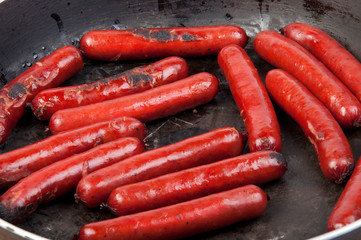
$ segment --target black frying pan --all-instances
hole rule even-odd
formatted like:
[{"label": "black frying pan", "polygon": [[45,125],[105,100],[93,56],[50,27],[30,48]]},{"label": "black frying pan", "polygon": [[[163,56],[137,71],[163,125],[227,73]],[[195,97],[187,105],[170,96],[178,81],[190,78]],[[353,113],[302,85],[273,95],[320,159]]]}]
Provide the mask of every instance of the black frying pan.
[{"label": "black frying pan", "polygon": [[[30,1],[20,0],[5,0],[0,6],[0,85],[10,81],[39,59],[61,46],[70,44],[77,45],[80,38],[85,32],[95,29],[117,29],[155,27],[192,26],[234,24],[245,29],[251,39],[245,49],[258,69],[262,79],[272,67],[257,56],[252,47],[253,39],[260,30],[277,30],[289,23],[299,21],[312,24],[324,30],[340,42],[359,59],[361,59],[361,33],[360,29],[361,13],[361,1],[322,1],[300,0],[243,1],[231,0],[227,1],[161,0],[134,0],[130,1],[102,0],[53,1],[37,0]],[[297,124],[275,105],[282,132],[283,152],[288,161],[289,169],[281,179],[262,186],[271,199],[267,208],[263,215],[255,220],[238,223],[226,228],[197,236],[192,239],[305,239],[325,233],[327,219],[344,186],[332,183],[323,176],[318,165],[317,157],[312,147]],[[190,68],[190,74],[206,71],[216,75],[220,81],[220,92],[212,102],[197,108],[197,112],[189,111],[146,124],[150,135],[146,138],[150,149],[172,143],[222,126],[233,126],[241,130],[244,126],[225,79],[217,64],[216,56],[199,58],[187,58]],[[62,197],[51,203],[42,206],[18,227],[51,239],[68,239],[79,231],[84,224],[113,217],[110,213],[96,209],[90,210],[75,202],[72,193]],[[40,140],[48,136],[47,123],[35,119],[29,108],[6,142],[0,148],[3,153]],[[86,60],[86,65],[82,71],[63,85],[71,85],[89,82],[118,73],[137,66],[154,62],[150,60],[107,63]],[[361,129],[346,132],[356,160],[361,156]]]}]

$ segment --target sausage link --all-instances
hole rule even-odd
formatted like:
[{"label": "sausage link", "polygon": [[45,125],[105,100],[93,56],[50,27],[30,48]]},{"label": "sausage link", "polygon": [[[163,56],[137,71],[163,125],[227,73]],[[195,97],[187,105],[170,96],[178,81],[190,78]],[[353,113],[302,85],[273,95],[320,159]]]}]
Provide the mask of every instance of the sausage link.
[{"label": "sausage link", "polygon": [[324,175],[329,179],[337,183],[344,183],[352,172],[354,165],[353,155],[348,141],[341,128],[332,115],[324,105],[297,80],[293,76],[282,70],[276,69],[270,71],[266,76],[266,87],[269,93],[276,103],[290,115],[300,126],[316,151],[321,169]]},{"label": "sausage link", "polygon": [[349,180],[348,180],[344,189],[336,203],[328,219],[328,231],[331,231],[340,228],[360,219],[361,219],[361,157],[360,157],[352,174]]},{"label": "sausage link", "polygon": [[144,92],[130,95],[102,102],[74,108],[59,110],[51,117],[49,126],[52,133],[57,133],[63,131],[69,130],[102,121],[108,120],[122,116],[128,116],[136,118],[143,122],[148,122],[160,118],[169,116],[195,107],[206,103],[214,98],[218,91],[218,79],[214,76],[208,73],[200,73],[181,80],[151,89]]},{"label": "sausage link", "polygon": [[169,174],[152,179],[132,184],[119,187],[113,190],[110,195],[107,202],[107,206],[114,215],[125,215],[166,206],[186,201],[249,184],[263,184],[279,178],[286,172],[287,167],[286,162],[281,154],[273,151],[260,151],[243,155],[213,163]]},{"label": "sausage link", "polygon": [[65,46],[55,51],[48,56],[43,58],[13,80],[4,86],[0,91],[0,144],[4,142],[23,114],[27,103],[31,102],[36,94],[45,89],[55,87],[59,85],[82,69],[83,65],[83,60],[81,52],[76,48],[72,46]]},{"label": "sausage link", "polygon": [[295,41],[311,52],[315,56],[333,72],[351,91],[361,102],[361,64],[355,57],[333,38],[323,31],[314,26],[302,23],[294,23],[286,26],[283,30],[285,36]]},{"label": "sausage link", "polygon": [[237,44],[243,47],[247,44],[248,37],[242,28],[232,25],[222,25],[220,26],[186,27],[160,28],[134,29],[128,30],[97,30],[87,32],[80,40],[80,47],[86,57],[93,59],[109,61],[126,60],[153,58],[161,58],[169,56],[184,56],[182,57],[196,56],[217,55],[221,48],[229,44]]},{"label": "sausage link", "polygon": [[254,49],[260,56],[271,64],[290,73],[305,85],[330,111],[341,126],[347,128],[359,127],[361,123],[361,104],[358,100],[342,82],[308,51],[294,41],[274,31],[263,31],[258,34],[254,41]]},{"label": "sausage link", "polygon": [[240,47],[236,45],[231,45],[222,49],[218,56],[218,63],[222,70],[228,83],[234,99],[239,109],[246,128],[248,133],[248,144],[251,152],[265,150],[274,150],[280,153],[281,149],[281,138],[280,127],[272,103],[255,67],[246,52]]},{"label": "sausage link", "polygon": [[120,239],[124,240],[157,239],[176,239],[183,238],[224,227],[238,222],[255,218],[261,215],[264,211],[267,205],[267,195],[258,187],[254,185],[249,185],[215,194],[182,203],[148,211],[126,216],[122,216],[117,218],[88,224],[82,227],[78,236],[79,240],[88,240],[106,239],[111,240]]},{"label": "sausage link", "polygon": [[78,185],[76,191],[76,198],[83,202],[88,207],[96,207],[105,202],[113,189],[120,186],[149,179],[169,173],[217,161],[239,155],[243,150],[244,146],[245,136],[239,133],[235,128],[227,127],[218,129],[172,144],[148,151],[115,164],[106,168],[101,169],[90,174],[81,180]]},{"label": "sausage link", "polygon": [[96,170],[110,165],[131,156],[135,155],[144,151],[143,143],[137,138],[129,137],[127,138],[120,138],[107,143],[102,144],[84,152],[54,163],[35,172],[21,180],[16,184],[5,192],[0,198],[0,217],[8,222],[17,223],[25,219],[38,208],[39,205],[50,201],[62,195],[75,189],[77,184],[82,177]]},{"label": "sausage link", "polygon": [[188,65],[184,59],[177,57],[169,57],[146,66],[137,67],[117,75],[94,82],[75,86],[70,86],[50,89],[43,91],[36,95],[32,102],[32,110],[37,118],[41,120],[48,120],[57,111],[61,109],[76,107],[86,105],[140,92],[184,78],[188,75]]},{"label": "sausage link", "polygon": [[0,155],[0,189],[8,188],[13,185],[21,179],[42,168],[50,164],[78,153],[83,152],[95,146],[121,137],[132,136],[141,139],[145,138],[146,132],[145,125],[136,119],[128,117],[124,117],[110,121],[103,122],[88,126],[78,129],[57,134],[32,144]]}]

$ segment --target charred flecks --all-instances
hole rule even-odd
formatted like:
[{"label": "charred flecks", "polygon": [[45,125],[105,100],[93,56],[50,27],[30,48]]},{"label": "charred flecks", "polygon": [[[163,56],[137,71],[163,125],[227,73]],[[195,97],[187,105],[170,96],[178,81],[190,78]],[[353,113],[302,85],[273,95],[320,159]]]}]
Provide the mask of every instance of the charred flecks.
[{"label": "charred flecks", "polygon": [[148,75],[150,74],[140,73],[133,74],[135,73],[127,75],[128,81],[132,83],[132,85],[136,85],[140,83],[141,82],[151,82],[153,80],[152,76]]},{"label": "charred flecks", "polygon": [[22,97],[25,93],[26,95],[27,89],[27,88],[24,84],[20,83],[15,83],[17,84],[14,84],[11,88],[8,93],[8,97],[9,97],[13,99],[14,99],[18,97]]},{"label": "charred flecks", "polygon": [[285,166],[287,167],[287,162],[285,158],[282,154],[278,153],[271,153],[268,155],[272,158],[274,158]]},{"label": "charred flecks", "polygon": [[33,204],[29,204],[28,206],[16,207],[15,207],[12,209],[8,207],[2,203],[0,203],[0,218],[1,218],[6,221],[12,223],[18,223],[20,222],[30,214],[35,209]]},{"label": "charred flecks", "polygon": [[160,42],[175,41],[181,38],[181,40],[186,41],[194,41],[198,39],[196,35],[194,35],[187,33],[179,35],[175,33],[170,30],[164,29],[160,30],[142,29],[137,29],[132,32],[136,35],[140,35],[149,40],[155,40]]}]

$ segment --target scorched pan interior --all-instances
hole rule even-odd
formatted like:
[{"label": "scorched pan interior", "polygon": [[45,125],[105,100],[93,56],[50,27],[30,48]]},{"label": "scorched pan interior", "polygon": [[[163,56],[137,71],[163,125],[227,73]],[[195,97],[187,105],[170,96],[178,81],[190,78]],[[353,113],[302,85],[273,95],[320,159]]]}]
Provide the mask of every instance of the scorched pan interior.
[{"label": "scorched pan interior", "polygon": [[[12,80],[41,58],[63,45],[73,45],[78,46],[79,40],[86,31],[97,29],[126,29],[152,27],[204,26],[209,25],[233,24],[244,28],[250,38],[248,44],[245,48],[259,72],[263,81],[267,71],[273,68],[259,57],[254,51],[252,45],[255,35],[262,30],[278,30],[291,22],[303,22],[314,25],[324,30],[340,42],[361,61],[361,1],[281,0],[259,1],[240,1],[148,0],[144,1],[86,0],[51,1],[39,0],[30,1],[18,0],[6,0],[0,4],[0,86]],[[275,106],[282,132],[283,152],[288,162],[288,171],[281,179],[261,186],[271,198],[264,214],[255,220],[238,223],[226,228],[196,236],[192,239],[307,239],[325,233],[327,219],[344,186],[332,183],[322,175],[318,164],[317,157],[311,145],[297,124],[279,108]],[[214,100],[204,106],[170,117],[147,123],[148,133],[147,140],[150,149],[172,143],[182,139],[224,126],[233,126],[243,131],[244,126],[238,110],[231,95],[228,85],[217,63],[216,56],[197,58],[186,58],[192,74],[205,71],[213,74],[220,79],[220,91]],[[17,227],[50,239],[70,239],[84,224],[112,217],[110,213],[96,209],[87,209],[81,204],[75,203],[72,193],[50,203],[43,205],[24,222]],[[48,122],[37,121],[29,108],[6,142],[0,146],[2,152],[6,152],[38,141],[51,134],[47,131]],[[137,66],[148,64],[155,60],[111,62],[112,63],[86,60],[86,64],[82,71],[68,81],[63,85],[71,85],[89,82],[121,72]],[[361,156],[361,129],[345,131],[356,160]],[[361,235],[360,230],[356,230],[356,234],[350,238],[343,232],[340,237],[331,236],[332,239],[354,239]],[[12,231],[7,228],[2,235]]]}]

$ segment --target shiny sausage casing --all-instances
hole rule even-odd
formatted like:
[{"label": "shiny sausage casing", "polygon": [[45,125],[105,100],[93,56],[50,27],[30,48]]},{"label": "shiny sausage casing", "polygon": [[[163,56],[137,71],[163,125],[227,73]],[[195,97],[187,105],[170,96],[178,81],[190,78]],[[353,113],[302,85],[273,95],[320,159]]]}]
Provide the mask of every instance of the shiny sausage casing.
[{"label": "shiny sausage casing", "polygon": [[109,120],[121,116],[128,116],[136,118],[143,122],[146,122],[175,114],[195,107],[206,103],[213,99],[218,92],[218,79],[214,76],[208,73],[199,73],[184,79],[142,92],[102,102],[74,108],[59,110],[51,117],[49,125],[51,132],[55,133],[81,127],[87,125],[92,124],[96,122]]},{"label": "shiny sausage casing", "polygon": [[348,51],[339,43],[325,32],[318,28],[304,23],[292,23],[283,28],[284,35],[289,38],[295,41],[311,52],[315,56],[333,72],[353,93],[357,97],[360,102],[361,100],[361,63]]},{"label": "shiny sausage casing", "polygon": [[254,41],[254,49],[262,58],[271,64],[286,71],[291,74],[305,85],[330,111],[341,126],[345,128],[350,128],[359,127],[361,123],[361,104],[358,100],[340,80],[307,50],[294,41],[274,31],[263,31],[258,34]]},{"label": "shiny sausage casing", "polygon": [[349,180],[348,180],[344,189],[336,203],[328,219],[328,231],[331,231],[340,228],[358,220],[361,219],[361,157],[360,157],[352,174]]},{"label": "shiny sausage casing", "polygon": [[272,103],[255,67],[246,52],[240,47],[236,45],[231,45],[222,49],[218,56],[218,63],[222,70],[228,83],[234,99],[239,109],[246,128],[248,133],[248,144],[251,152],[265,150],[274,150],[280,153],[281,149],[281,138],[280,127]]},{"label": "shiny sausage casing", "polygon": [[48,165],[77,153],[83,152],[100,144],[122,137],[131,136],[143,139],[146,134],[146,129],[145,125],[136,119],[128,117],[123,117],[115,120],[95,124],[74,130],[61,133],[54,135],[40,141],[0,155],[0,189],[8,188],[21,179],[42,168]]},{"label": "shiny sausage casing", "polygon": [[241,221],[255,218],[261,215],[267,207],[267,195],[258,187],[254,185],[245,186],[200,198],[177,204],[157,209],[120,217],[113,219],[88,224],[82,227],[78,236],[78,240],[91,240],[106,239],[111,240],[120,239],[124,240],[157,239],[174,239],[185,238],[190,236],[224,227]]},{"label": "shiny sausage casing", "polygon": [[194,56],[198,56],[215,55],[225,46],[229,44],[237,44],[243,47],[247,44],[248,37],[242,28],[232,25],[222,25],[220,26],[186,27],[160,28],[153,28],[122,30],[96,30],[87,32],[80,40],[80,47],[86,57],[93,59],[109,61],[126,60],[153,58],[161,58],[169,56],[181,56],[185,57]]},{"label": "shiny sausage casing", "polygon": [[279,178],[284,175],[287,169],[286,162],[281,154],[273,151],[259,151],[238,156],[213,163],[181,171],[169,174],[148,180],[119,187],[113,190],[110,195],[107,202],[107,206],[114,215],[125,215],[157,208],[182,202],[249,184],[263,184]]},{"label": "shiny sausage casing", "polygon": [[341,128],[327,108],[300,82],[283,70],[276,69],[270,71],[266,76],[266,87],[270,95],[278,105],[298,123],[313,146],[316,151],[321,169],[324,175],[329,179],[337,183],[341,183],[345,182],[351,173],[354,167],[354,161],[352,151],[347,139]]},{"label": "shiny sausage casing", "polygon": [[105,202],[113,189],[120,186],[149,179],[173,172],[217,161],[239,155],[243,150],[246,136],[239,133],[239,131],[231,127],[225,127],[183,140],[179,142],[151,150],[125,160],[94,172],[82,179],[77,186],[76,198],[82,201],[87,207],[96,207]]},{"label": "shiny sausage casing", "polygon": [[145,66],[140,66],[116,75],[91,83],[73,86],[62,87],[45,90],[36,95],[32,102],[32,110],[37,118],[43,120],[48,120],[57,110],[81,106],[103,101],[143,91],[181,79],[185,78],[188,74],[188,66],[185,60],[179,57],[170,57]]},{"label": "shiny sausage casing", "polygon": [[75,190],[77,184],[82,177],[96,170],[110,165],[131,156],[135,155],[144,151],[144,144],[138,138],[130,137],[126,137],[117,139],[107,143],[102,144],[82,153],[80,153],[54,163],[35,172],[24,178],[5,192],[0,198],[0,217],[6,221],[15,223],[23,220],[36,210],[39,205],[50,201],[70,191]]},{"label": "shiny sausage casing", "polygon": [[83,60],[81,52],[76,48],[72,46],[65,46],[58,49],[49,55],[43,58],[13,80],[5,85],[0,91],[0,143],[4,142],[23,114],[27,103],[31,102],[35,95],[44,89],[56,87],[82,69],[83,65]]}]

